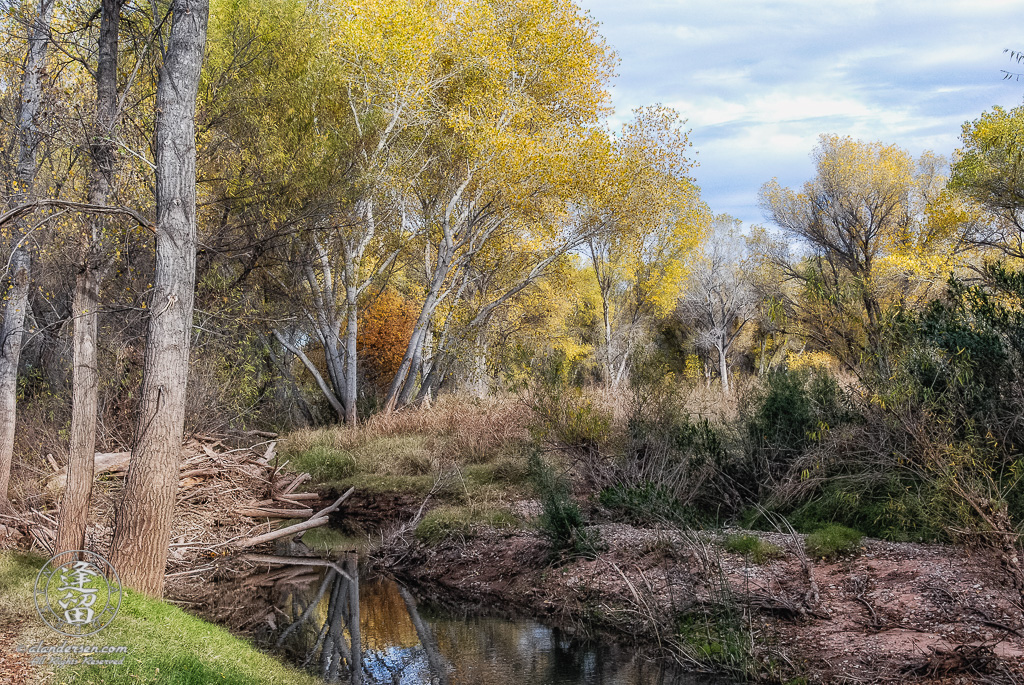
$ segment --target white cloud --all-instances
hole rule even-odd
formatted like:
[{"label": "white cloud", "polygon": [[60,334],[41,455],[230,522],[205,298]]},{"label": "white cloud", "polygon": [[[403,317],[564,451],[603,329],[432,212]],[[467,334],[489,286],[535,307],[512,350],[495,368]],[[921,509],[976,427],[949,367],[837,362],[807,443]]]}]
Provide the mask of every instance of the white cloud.
[{"label": "white cloud", "polygon": [[735,0],[707,0],[642,2],[626,5],[610,0],[582,0],[623,60],[613,94],[621,121],[634,106],[662,102],[676,107],[689,122],[700,165],[697,175],[706,197],[716,211],[728,211],[750,222],[762,220],[755,204],[759,185],[776,176],[786,185],[800,185],[812,172],[808,156],[820,133],[827,132],[900,144],[916,154],[927,148],[948,156],[956,146],[961,124],[996,104],[1011,107],[1020,103],[1024,85],[1001,80],[1000,69],[1013,70],[1015,65],[1002,53],[1003,48],[1024,48],[1017,19],[1024,9],[1024,0],[865,2],[861,0],[782,0],[758,3]]}]

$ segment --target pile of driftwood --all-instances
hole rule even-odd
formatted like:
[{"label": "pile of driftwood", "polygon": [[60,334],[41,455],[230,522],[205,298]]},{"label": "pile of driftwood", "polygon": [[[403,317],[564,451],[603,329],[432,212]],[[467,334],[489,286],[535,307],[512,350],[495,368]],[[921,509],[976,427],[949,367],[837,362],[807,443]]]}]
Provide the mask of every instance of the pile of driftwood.
[{"label": "pile of driftwood", "polygon": [[[178,494],[173,522],[168,566],[194,568],[197,561],[283,538],[299,536],[307,530],[326,524],[331,513],[337,510],[353,492],[348,491],[326,506],[320,494],[300,491],[300,487],[311,479],[309,473],[291,473],[277,455],[275,434],[262,432],[256,436],[270,438],[255,444],[239,446],[240,436],[196,436],[184,443],[180,469]],[[116,508],[130,460],[130,452],[96,453],[93,504],[87,534],[87,546],[102,553],[108,552]],[[66,484],[67,472],[54,462],[55,473],[48,479],[46,505],[0,519],[7,537],[24,536],[30,548],[51,552],[56,530],[56,505]],[[300,521],[281,528],[282,520],[296,520]]]}]

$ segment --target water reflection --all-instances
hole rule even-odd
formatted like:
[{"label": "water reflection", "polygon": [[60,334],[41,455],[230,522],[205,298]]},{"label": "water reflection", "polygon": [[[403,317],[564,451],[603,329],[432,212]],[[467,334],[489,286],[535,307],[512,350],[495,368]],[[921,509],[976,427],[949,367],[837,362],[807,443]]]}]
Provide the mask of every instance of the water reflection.
[{"label": "water reflection", "polygon": [[[253,611],[248,612],[249,632],[256,640],[330,683],[418,685],[705,685],[727,682],[677,673],[643,660],[615,644],[582,640],[531,621],[473,616],[418,602],[408,590],[388,579],[359,579],[357,556],[347,554],[335,561],[278,557],[253,557],[266,564],[262,573],[242,579],[259,625],[253,625]],[[217,595],[239,597],[242,593],[222,591]]]}]

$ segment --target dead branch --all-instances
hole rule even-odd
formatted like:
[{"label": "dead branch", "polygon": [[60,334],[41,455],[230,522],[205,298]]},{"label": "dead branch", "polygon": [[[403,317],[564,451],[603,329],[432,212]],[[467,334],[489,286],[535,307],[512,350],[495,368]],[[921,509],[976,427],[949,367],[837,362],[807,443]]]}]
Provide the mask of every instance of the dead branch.
[{"label": "dead branch", "polygon": [[247,540],[235,543],[234,547],[245,548],[284,537],[292,536],[310,529],[322,526],[328,523],[330,513],[334,512],[354,492],[354,488],[350,488],[330,506],[316,513],[310,520],[267,533]]}]

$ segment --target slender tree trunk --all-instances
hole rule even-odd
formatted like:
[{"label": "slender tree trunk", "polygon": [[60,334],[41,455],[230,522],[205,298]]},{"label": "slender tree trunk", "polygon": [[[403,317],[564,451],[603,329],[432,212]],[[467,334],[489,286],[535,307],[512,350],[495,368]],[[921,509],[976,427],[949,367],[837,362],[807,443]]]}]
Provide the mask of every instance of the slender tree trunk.
[{"label": "slender tree trunk", "polygon": [[174,0],[171,30],[157,88],[156,151],[156,189],[157,211],[156,269],[147,340],[138,424],[122,503],[116,519],[110,558],[125,585],[153,596],[161,596],[179,471],[194,294],[196,245],[195,106],[207,30],[209,0]]},{"label": "slender tree trunk", "polygon": [[355,286],[348,286],[346,290],[347,310],[346,335],[346,348],[345,357],[346,361],[345,384],[343,399],[345,423],[349,426],[355,426],[358,420],[356,401],[357,397],[357,355],[358,321],[357,294]]},{"label": "slender tree trunk", "polygon": [[719,363],[722,388],[723,395],[730,395],[729,376],[727,358],[728,349],[724,342],[720,340],[717,349],[719,356]]},{"label": "slender tree trunk", "polygon": [[430,335],[429,327],[423,333],[414,353],[409,372],[407,376],[398,399],[398,405],[403,406],[408,405],[412,398],[417,374],[421,374],[425,381],[425,377],[422,373],[423,350],[427,339]]},{"label": "slender tree trunk", "polygon": [[[74,323],[73,354],[72,413],[67,485],[60,504],[55,552],[85,548],[86,526],[93,482],[98,400],[98,370],[97,341],[99,296],[106,269],[106,260],[102,244],[105,220],[98,215],[92,218],[90,243],[85,249],[76,282],[72,311]],[[99,58],[97,70],[97,120],[91,143],[92,170],[89,193],[89,204],[104,206],[108,205],[116,158],[112,135],[117,116],[117,69],[120,10],[124,0],[103,0],[98,50]]]},{"label": "slender tree trunk", "polygon": [[85,549],[85,534],[94,475],[94,463],[98,398],[97,339],[97,320],[96,311],[99,301],[99,284],[92,268],[77,275],[72,311],[75,318],[73,338],[73,391],[70,453],[65,490],[60,502],[55,552]]},{"label": "slender tree trunk", "polygon": [[[9,288],[5,305],[3,326],[0,330],[0,507],[7,503],[15,437],[17,378],[23,339],[31,270],[31,256],[25,243],[27,229],[23,221],[17,221],[13,238],[15,242],[10,259]],[[38,166],[37,149],[42,139],[39,127],[43,80],[46,69],[46,55],[55,0],[39,0],[39,12],[29,32],[29,44],[22,83],[20,108],[18,118],[18,162],[16,172],[17,186],[13,197],[15,205],[29,202],[34,196],[34,184]]]}]

